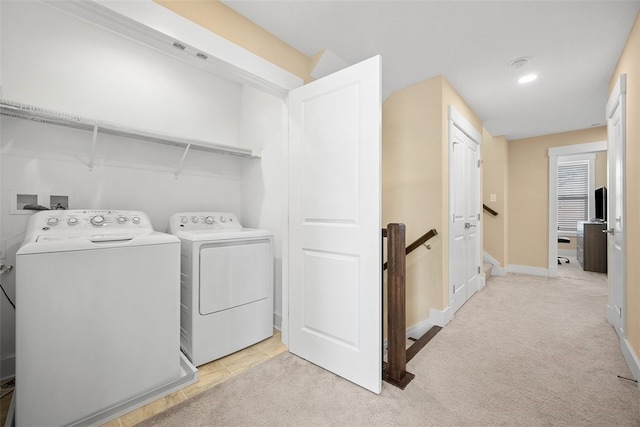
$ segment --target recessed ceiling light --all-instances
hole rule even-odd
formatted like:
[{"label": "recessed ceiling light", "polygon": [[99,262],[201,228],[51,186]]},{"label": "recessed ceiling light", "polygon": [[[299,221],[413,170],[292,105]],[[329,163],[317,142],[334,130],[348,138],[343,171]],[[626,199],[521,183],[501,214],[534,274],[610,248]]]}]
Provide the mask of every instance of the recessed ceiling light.
[{"label": "recessed ceiling light", "polygon": [[518,83],[523,84],[529,83],[532,82],[538,78],[538,75],[536,74],[530,74],[523,76],[518,79]]}]

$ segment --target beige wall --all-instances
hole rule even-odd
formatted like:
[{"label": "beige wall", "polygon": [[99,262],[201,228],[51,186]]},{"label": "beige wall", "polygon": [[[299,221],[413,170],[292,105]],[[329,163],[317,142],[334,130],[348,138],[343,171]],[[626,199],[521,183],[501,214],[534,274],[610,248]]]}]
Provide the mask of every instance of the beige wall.
[{"label": "beige wall", "polygon": [[509,178],[508,201],[508,231],[509,264],[548,269],[548,196],[548,168],[549,164],[548,149],[553,147],[603,141],[607,139],[606,126],[518,140],[509,142],[508,174]]},{"label": "beige wall", "polygon": [[382,214],[383,225],[397,221],[406,224],[407,245],[432,228],[436,229],[440,235],[430,241],[431,250],[420,248],[407,258],[407,325],[412,326],[429,318],[430,307],[441,310],[448,306],[448,242],[446,237],[448,232],[448,106],[453,105],[478,131],[482,129],[481,122],[448,82],[442,77],[436,77],[391,94],[383,104],[383,119],[382,166],[383,175]]},{"label": "beige wall", "polygon": [[234,43],[300,77],[306,82],[313,80],[310,75],[310,58],[292,47],[217,0],[153,0],[159,4]]},{"label": "beige wall", "polygon": [[442,78],[435,78],[393,93],[383,102],[382,127],[382,220],[384,227],[389,223],[405,223],[407,245],[434,227],[441,234],[430,240],[431,250],[419,248],[408,257],[406,277],[407,289],[407,325],[413,325],[429,317],[429,307],[441,309],[442,293],[442,277],[443,241],[441,204],[443,167],[441,154],[442,126]]},{"label": "beige wall", "polygon": [[[494,137],[484,129],[483,136],[482,155],[483,203],[499,213],[495,217],[484,211],[482,217],[483,243],[483,249],[486,253],[499,262],[501,267],[506,268],[508,261],[508,211],[507,207],[508,197],[508,171],[509,143],[505,136]],[[490,201],[490,194],[495,194],[496,198],[495,202]]]},{"label": "beige wall", "polygon": [[640,194],[639,190],[640,172],[638,166],[640,162],[640,118],[640,15],[639,15],[631,32],[610,83],[610,91],[612,90],[620,74],[627,74],[626,123],[626,212],[627,272],[627,320],[627,333],[628,339],[637,356],[640,356],[640,262],[640,219],[637,214],[640,210]]}]

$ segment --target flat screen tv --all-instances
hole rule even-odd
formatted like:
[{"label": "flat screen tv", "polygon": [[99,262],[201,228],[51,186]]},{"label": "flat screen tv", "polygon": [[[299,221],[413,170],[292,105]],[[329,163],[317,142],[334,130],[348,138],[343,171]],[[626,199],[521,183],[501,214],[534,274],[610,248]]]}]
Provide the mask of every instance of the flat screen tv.
[{"label": "flat screen tv", "polygon": [[605,222],[607,221],[607,188],[604,186],[595,189],[595,219]]}]

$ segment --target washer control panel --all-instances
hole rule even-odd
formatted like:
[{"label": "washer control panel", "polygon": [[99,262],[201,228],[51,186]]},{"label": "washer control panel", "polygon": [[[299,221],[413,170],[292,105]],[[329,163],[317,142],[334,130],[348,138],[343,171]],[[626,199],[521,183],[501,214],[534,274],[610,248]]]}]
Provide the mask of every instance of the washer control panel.
[{"label": "washer control panel", "polygon": [[29,224],[29,227],[39,231],[40,235],[44,232],[58,234],[83,234],[90,233],[92,229],[95,232],[116,232],[120,233],[129,230],[154,230],[148,216],[144,213],[139,211],[97,210],[53,210],[51,211],[42,211],[34,214]]},{"label": "washer control panel", "polygon": [[170,232],[174,232],[182,230],[239,230],[243,227],[239,222],[235,214],[227,212],[186,212],[184,213],[178,213],[171,216],[169,222],[169,228]]}]

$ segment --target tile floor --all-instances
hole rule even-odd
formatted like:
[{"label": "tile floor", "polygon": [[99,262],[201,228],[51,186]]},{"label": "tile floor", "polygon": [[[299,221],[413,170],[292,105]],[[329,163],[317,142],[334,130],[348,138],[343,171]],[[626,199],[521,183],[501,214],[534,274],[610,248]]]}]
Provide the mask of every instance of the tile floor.
[{"label": "tile floor", "polygon": [[[225,357],[198,367],[199,378],[197,382],[180,390],[144,406],[103,425],[103,427],[130,427],[212,387],[236,375],[287,350],[286,346],[282,344],[280,331],[275,330],[273,336],[254,345]],[[4,425],[11,397],[11,392],[0,400],[0,425]]]}]

